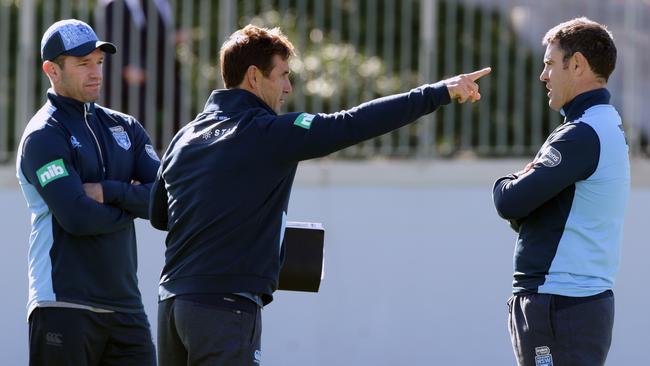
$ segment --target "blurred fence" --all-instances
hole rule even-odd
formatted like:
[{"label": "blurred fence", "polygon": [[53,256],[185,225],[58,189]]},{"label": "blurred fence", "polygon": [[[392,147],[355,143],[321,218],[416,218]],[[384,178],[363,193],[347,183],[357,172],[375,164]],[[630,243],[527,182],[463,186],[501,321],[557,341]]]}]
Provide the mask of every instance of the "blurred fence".
[{"label": "blurred fence", "polygon": [[526,156],[537,150],[549,132],[560,122],[559,114],[548,109],[543,84],[537,79],[542,68],[541,38],[549,27],[575,16],[585,15],[609,25],[615,36],[620,55],[616,70],[610,81],[614,103],[623,116],[632,150],[636,155],[647,153],[650,108],[643,99],[650,76],[650,2],[646,0],[577,1],[489,0],[365,0],[361,1],[339,0],[318,1],[298,0],[72,0],[68,1],[0,0],[0,54],[9,56],[0,61],[0,160],[11,159],[25,124],[42,103],[49,83],[40,69],[40,39],[45,29],[57,19],[76,17],[92,24],[100,36],[116,43],[119,54],[107,58],[104,93],[100,103],[136,116],[147,128],[158,149],[164,149],[176,130],[195,117],[212,89],[222,87],[218,64],[218,51],[226,36],[247,23],[281,27],[298,49],[300,55],[292,61],[294,92],[287,109],[314,112],[333,112],[382,95],[404,91],[421,84],[489,65],[493,67],[493,73],[481,81],[483,101],[472,105],[450,105],[412,125],[338,153],[337,157],[360,158],[380,156],[395,157],[476,156]]}]

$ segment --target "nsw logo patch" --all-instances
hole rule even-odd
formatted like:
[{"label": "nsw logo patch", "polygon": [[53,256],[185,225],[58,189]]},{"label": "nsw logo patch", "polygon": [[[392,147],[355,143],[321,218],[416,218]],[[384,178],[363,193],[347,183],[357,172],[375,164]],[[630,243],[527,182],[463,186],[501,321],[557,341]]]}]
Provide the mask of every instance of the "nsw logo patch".
[{"label": "nsw logo patch", "polygon": [[69,175],[65,167],[64,163],[62,159],[58,159],[53,161],[46,164],[36,171],[36,175],[42,188],[44,187],[49,183],[55,180]]},{"label": "nsw logo patch", "polygon": [[125,150],[127,150],[131,147],[131,143],[129,137],[127,133],[122,126],[118,126],[114,127],[111,127],[110,130],[111,131],[114,138],[120,147],[121,147]]},{"label": "nsw logo patch", "polygon": [[538,162],[547,167],[556,167],[561,163],[562,159],[562,155],[558,150],[551,146],[547,146],[541,155],[537,160]]},{"label": "nsw logo patch", "polygon": [[311,125],[312,122],[315,116],[316,115],[305,113],[301,113],[296,119],[293,124],[296,125],[305,129],[310,129]]},{"label": "nsw logo patch", "polygon": [[553,366],[553,361],[549,346],[541,346],[535,348],[535,354],[536,352],[535,361],[535,366]]},{"label": "nsw logo patch", "polygon": [[153,146],[149,144],[146,144],[145,146],[145,150],[149,157],[154,160],[156,161],[160,161],[159,157],[157,155]]}]

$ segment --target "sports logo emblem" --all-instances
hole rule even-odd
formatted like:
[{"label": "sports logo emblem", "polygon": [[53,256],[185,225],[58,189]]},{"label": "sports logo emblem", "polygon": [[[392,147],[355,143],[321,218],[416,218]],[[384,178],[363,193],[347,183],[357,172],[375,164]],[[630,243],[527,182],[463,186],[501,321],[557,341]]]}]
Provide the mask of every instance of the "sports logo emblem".
[{"label": "sports logo emblem", "polygon": [[42,188],[44,187],[49,183],[55,180],[69,175],[65,167],[64,163],[62,159],[58,159],[53,161],[46,164],[36,171],[36,175]]},{"label": "sports logo emblem", "polygon": [[49,345],[53,346],[57,346],[59,347],[63,345],[63,338],[62,334],[58,333],[48,332],[46,335],[46,343]]},{"label": "sports logo emblem", "polygon": [[254,353],[254,363],[259,364],[261,363],[261,351],[259,350],[255,350]]},{"label": "sports logo emblem", "polygon": [[536,352],[535,361],[535,366],[553,366],[553,361],[552,356],[550,352],[550,348],[547,346],[541,346],[535,348],[535,354]]},{"label": "sports logo emblem", "polygon": [[146,144],[145,146],[145,150],[149,157],[154,160],[156,161],[160,161],[159,157],[157,155],[153,146],[149,144]]},{"label": "sports logo emblem", "polygon": [[131,147],[131,143],[129,137],[127,133],[122,126],[118,126],[114,127],[111,127],[110,130],[111,131],[114,138],[120,147],[121,147],[125,150],[127,150]]},{"label": "sports logo emblem", "polygon": [[547,167],[556,167],[561,163],[562,159],[562,155],[558,150],[551,146],[547,146],[543,151],[541,155],[536,161]]},{"label": "sports logo emblem", "polygon": [[82,146],[82,145],[77,139],[75,136],[71,136],[70,141],[73,149],[81,148]]},{"label": "sports logo emblem", "polygon": [[306,113],[301,113],[296,119],[293,124],[296,125],[305,129],[310,129],[311,125],[312,122],[315,117],[315,115]]}]

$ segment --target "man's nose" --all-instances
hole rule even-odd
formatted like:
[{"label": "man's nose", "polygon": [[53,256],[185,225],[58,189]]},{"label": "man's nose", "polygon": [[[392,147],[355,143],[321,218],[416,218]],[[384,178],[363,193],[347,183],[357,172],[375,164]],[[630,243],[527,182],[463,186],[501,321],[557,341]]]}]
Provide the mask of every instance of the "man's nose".
[{"label": "man's nose", "polygon": [[92,69],[90,75],[93,78],[101,78],[102,76],[102,65],[100,64],[96,64]]}]

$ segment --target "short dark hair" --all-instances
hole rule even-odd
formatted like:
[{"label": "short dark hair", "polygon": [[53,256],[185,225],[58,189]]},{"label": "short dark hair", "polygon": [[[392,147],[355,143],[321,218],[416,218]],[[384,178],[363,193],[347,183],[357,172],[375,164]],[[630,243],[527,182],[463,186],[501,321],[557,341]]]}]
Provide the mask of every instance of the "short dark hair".
[{"label": "short dark hair", "polygon": [[264,76],[269,76],[273,66],[272,61],[274,55],[279,55],[284,61],[295,54],[295,50],[292,44],[279,28],[268,29],[259,27],[250,24],[233,33],[224,43],[221,48],[220,57],[221,74],[226,88],[232,88],[240,85],[249,66],[253,65],[259,68],[262,72]]},{"label": "short dark hair", "polygon": [[593,21],[585,17],[580,17],[562,23],[549,30],[544,37],[543,44],[546,45],[557,42],[560,48],[564,53],[564,59],[565,65],[567,60],[577,52],[580,52],[587,60],[592,70],[597,76],[603,78],[606,82],[615,68],[617,53],[612,34],[608,31],[606,26]]},{"label": "short dark hair", "polygon": [[60,55],[58,56],[51,61],[55,63],[56,63],[61,69],[63,69],[65,64],[65,60],[66,56],[64,55]]}]

